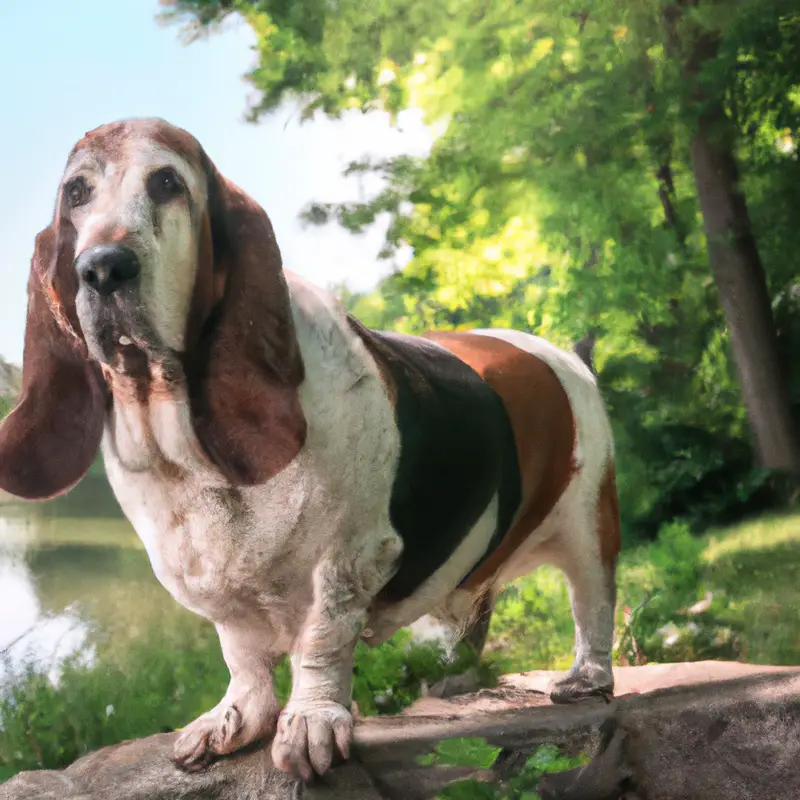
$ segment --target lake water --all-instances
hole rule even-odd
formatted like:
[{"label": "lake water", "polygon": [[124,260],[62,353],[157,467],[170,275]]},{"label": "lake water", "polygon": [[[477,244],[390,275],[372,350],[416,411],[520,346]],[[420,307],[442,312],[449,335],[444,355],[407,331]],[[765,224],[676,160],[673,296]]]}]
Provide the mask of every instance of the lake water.
[{"label": "lake water", "polygon": [[163,617],[186,614],[155,579],[143,546],[120,510],[105,479],[91,475],[65,497],[42,503],[0,502],[0,682],[9,678],[9,672],[33,661],[56,676],[59,662],[67,655],[77,653],[90,660],[93,654],[89,638],[96,633],[127,637],[140,634]]}]

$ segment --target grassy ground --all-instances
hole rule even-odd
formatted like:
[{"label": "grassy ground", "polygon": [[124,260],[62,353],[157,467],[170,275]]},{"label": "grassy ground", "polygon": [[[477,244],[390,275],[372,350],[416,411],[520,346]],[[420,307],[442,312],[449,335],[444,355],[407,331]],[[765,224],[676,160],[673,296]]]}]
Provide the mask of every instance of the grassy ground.
[{"label": "grassy ground", "polygon": [[[623,553],[618,573],[619,603],[616,658],[620,664],[709,658],[738,658],[757,663],[800,664],[800,605],[796,600],[800,571],[800,514],[763,519],[697,538],[679,524],[666,528],[657,542]],[[198,622],[173,631],[163,624],[124,652],[100,644],[93,665],[68,664],[57,686],[32,670],[0,691],[0,781],[23,769],[61,767],[88,751],[103,745],[183,725],[215,704],[224,691],[227,675],[212,628]],[[558,572],[544,569],[511,587],[495,611],[483,677],[505,671],[567,667],[570,663],[573,633],[566,588]],[[430,683],[474,665],[467,653],[447,665],[429,648],[408,648],[408,637],[403,631],[391,642],[377,649],[358,648],[354,693],[362,713],[394,713],[418,697],[422,680]],[[288,688],[288,671],[282,666],[277,684],[284,695]],[[701,608],[685,613],[700,600]]]},{"label": "grassy ground", "polygon": [[[618,568],[617,663],[639,663],[717,658],[736,658],[755,663],[800,664],[800,514],[764,518],[695,538],[680,523],[664,528],[657,542],[624,552]],[[565,668],[570,664],[573,631],[566,587],[559,572],[544,568],[510,588],[493,617],[488,651],[504,670],[523,670],[540,667]]]}]

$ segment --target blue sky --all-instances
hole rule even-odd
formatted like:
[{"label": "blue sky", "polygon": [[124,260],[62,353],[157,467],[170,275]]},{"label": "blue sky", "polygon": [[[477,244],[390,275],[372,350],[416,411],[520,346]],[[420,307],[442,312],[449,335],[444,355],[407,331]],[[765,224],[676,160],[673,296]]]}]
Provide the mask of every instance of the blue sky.
[{"label": "blue sky", "polygon": [[383,229],[356,238],[335,227],[303,229],[297,220],[298,211],[310,200],[334,201],[357,198],[364,187],[340,177],[343,166],[356,157],[404,152],[423,153],[431,140],[418,115],[407,113],[395,130],[383,115],[354,114],[340,123],[322,119],[299,126],[295,107],[291,103],[257,126],[243,122],[251,87],[241,78],[253,62],[252,34],[245,24],[232,19],[223,32],[187,46],[180,43],[178,27],[156,24],[157,1],[151,0],[42,0],[7,4],[0,18],[0,169],[3,189],[0,193],[0,355],[19,363],[22,355],[27,277],[35,234],[50,222],[58,183],[69,149],[84,132],[98,125],[126,116],[160,116],[193,132],[222,171],[264,205],[273,222],[287,267],[322,285],[345,279],[354,288],[368,288],[390,267],[376,259]]}]

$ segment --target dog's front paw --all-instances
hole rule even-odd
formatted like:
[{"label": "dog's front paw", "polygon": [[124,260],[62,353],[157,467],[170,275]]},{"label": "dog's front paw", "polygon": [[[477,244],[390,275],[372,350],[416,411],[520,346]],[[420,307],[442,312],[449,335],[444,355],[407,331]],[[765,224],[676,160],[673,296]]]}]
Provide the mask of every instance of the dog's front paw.
[{"label": "dog's front paw", "polygon": [[351,712],[336,703],[303,704],[290,702],[282,712],[278,721],[278,730],[272,745],[272,755],[274,766],[308,782],[315,772],[320,775],[324,774],[330,767],[337,751],[344,759],[348,759],[353,723]]},{"label": "dog's front paw", "polygon": [[175,743],[172,758],[175,764],[188,771],[202,770],[212,762],[215,756],[229,754],[259,740],[272,736],[276,729],[279,708],[273,697],[249,694],[237,701],[222,704],[216,709],[200,717],[185,728]]}]

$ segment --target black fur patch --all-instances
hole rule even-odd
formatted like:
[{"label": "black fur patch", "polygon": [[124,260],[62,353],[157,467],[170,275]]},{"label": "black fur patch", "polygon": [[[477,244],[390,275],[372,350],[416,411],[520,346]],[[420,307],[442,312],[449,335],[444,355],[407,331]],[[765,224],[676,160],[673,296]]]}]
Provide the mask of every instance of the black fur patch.
[{"label": "black fur patch", "polygon": [[409,596],[450,557],[475,524],[496,492],[499,500],[497,528],[487,553],[491,552],[509,528],[521,500],[519,468],[511,424],[499,395],[470,367],[445,349],[419,337],[371,331],[351,318],[350,323],[379,363],[387,370],[395,384],[396,418],[401,444],[399,464],[390,502],[390,520],[403,541],[404,549],[397,571],[379,595],[383,602],[395,603]]}]

